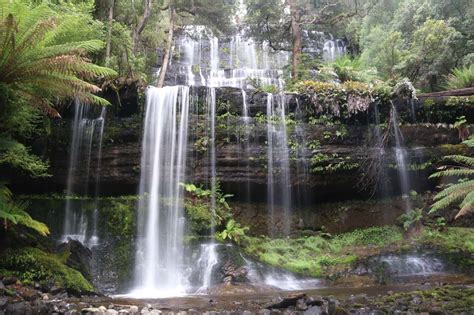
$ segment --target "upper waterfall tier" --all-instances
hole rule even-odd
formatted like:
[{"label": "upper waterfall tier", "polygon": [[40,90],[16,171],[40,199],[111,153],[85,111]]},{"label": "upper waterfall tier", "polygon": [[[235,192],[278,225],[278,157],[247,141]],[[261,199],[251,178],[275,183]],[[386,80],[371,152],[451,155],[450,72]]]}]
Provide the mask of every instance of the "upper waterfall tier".
[{"label": "upper waterfall tier", "polygon": [[[173,55],[167,75],[166,84],[171,85],[205,86],[218,87],[254,88],[256,86],[273,86],[281,90],[284,84],[285,70],[290,62],[291,54],[287,51],[275,51],[266,43],[258,44],[251,38],[247,38],[242,34],[223,39],[199,33],[192,36],[182,35],[176,40]],[[343,41],[321,32],[312,31],[303,33],[303,38],[305,43],[303,53],[329,61],[334,60],[345,53],[345,45]]]}]

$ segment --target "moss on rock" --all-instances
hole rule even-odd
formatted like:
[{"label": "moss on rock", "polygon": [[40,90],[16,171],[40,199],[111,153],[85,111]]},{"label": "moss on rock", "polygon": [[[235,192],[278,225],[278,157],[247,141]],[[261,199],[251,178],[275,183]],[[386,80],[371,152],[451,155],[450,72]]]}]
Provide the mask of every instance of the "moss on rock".
[{"label": "moss on rock", "polygon": [[2,253],[3,258],[0,262],[0,269],[4,269],[17,277],[24,283],[39,283],[46,286],[54,286],[65,289],[71,293],[82,294],[93,293],[95,290],[91,283],[85,279],[83,275],[78,271],[65,265],[65,256],[45,252],[37,248],[26,247],[17,249],[8,249]]}]

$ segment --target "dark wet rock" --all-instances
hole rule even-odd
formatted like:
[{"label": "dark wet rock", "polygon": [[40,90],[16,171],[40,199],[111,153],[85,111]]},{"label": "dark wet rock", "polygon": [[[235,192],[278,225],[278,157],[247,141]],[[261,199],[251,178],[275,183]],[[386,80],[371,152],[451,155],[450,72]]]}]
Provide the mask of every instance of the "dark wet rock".
[{"label": "dark wet rock", "polygon": [[265,308],[269,309],[282,309],[291,307],[295,307],[299,300],[303,300],[304,301],[306,297],[306,294],[296,294],[298,295],[294,295],[282,298],[279,302],[271,304]]},{"label": "dark wet rock", "polygon": [[80,242],[69,238],[68,242],[60,244],[58,247],[58,251],[63,252],[67,252],[69,253],[68,257],[66,261],[66,265],[79,271],[87,280],[91,281],[92,277],[91,262],[92,254],[91,250],[86,247]]},{"label": "dark wet rock", "polygon": [[11,285],[16,283],[18,279],[15,277],[4,277],[2,280],[3,284],[6,286]]},{"label": "dark wet rock", "polygon": [[361,264],[358,264],[356,268],[352,270],[352,273],[359,276],[366,275],[368,275],[370,272],[369,268],[364,264],[360,263]]},{"label": "dark wet rock", "polygon": [[0,297],[0,309],[1,309],[5,306],[6,306],[8,302],[8,298],[6,297]]},{"label": "dark wet rock", "polygon": [[28,315],[33,314],[33,311],[31,305],[27,302],[20,302],[16,303],[8,304],[5,311],[6,315]]},{"label": "dark wet rock", "polygon": [[306,310],[305,310],[303,314],[306,315],[319,315],[323,314],[323,313],[320,307],[316,306],[311,306]]},{"label": "dark wet rock", "polygon": [[234,262],[230,260],[229,260],[224,264],[223,268],[224,278],[224,283],[242,283],[249,282],[249,279],[247,278],[248,274],[248,270],[243,266],[236,266]]}]

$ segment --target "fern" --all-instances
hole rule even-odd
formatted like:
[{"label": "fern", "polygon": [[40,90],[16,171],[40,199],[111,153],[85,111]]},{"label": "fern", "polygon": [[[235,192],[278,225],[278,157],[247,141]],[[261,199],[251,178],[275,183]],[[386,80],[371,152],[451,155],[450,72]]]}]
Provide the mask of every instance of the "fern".
[{"label": "fern", "polygon": [[45,236],[49,234],[50,232],[47,226],[43,223],[33,219],[26,211],[28,204],[24,202],[15,202],[12,200],[12,196],[11,192],[4,183],[0,183],[0,217],[4,222],[4,226],[6,229],[10,225],[14,225],[19,224],[27,227],[32,229]]},{"label": "fern", "polygon": [[474,87],[474,63],[468,67],[458,68],[453,69],[451,73],[446,78],[446,83],[445,87],[448,89],[459,89],[463,88]]},{"label": "fern", "polygon": [[[5,13],[6,18],[0,21],[0,87],[8,94],[24,100],[53,116],[59,115],[53,107],[53,102],[74,98],[81,102],[108,105],[107,101],[95,95],[101,89],[88,81],[116,75],[115,71],[93,64],[86,56],[99,51],[104,47],[101,40],[77,40],[77,35],[68,40],[64,34],[70,34],[73,27],[78,27],[77,18],[61,18],[57,16],[44,4],[31,9],[23,4],[0,0],[0,10]],[[75,33],[81,32],[76,29]]]},{"label": "fern", "polygon": [[[447,187],[437,194],[434,198],[434,202],[430,209],[430,213],[444,209],[458,203],[460,209],[456,215],[455,219],[474,212],[474,158],[460,155],[451,155],[444,158],[445,160],[452,161],[459,164],[455,166],[451,165],[444,166],[437,172],[431,175],[430,178],[455,177],[459,179],[458,182]],[[467,140],[464,143],[470,146],[472,140]]]}]

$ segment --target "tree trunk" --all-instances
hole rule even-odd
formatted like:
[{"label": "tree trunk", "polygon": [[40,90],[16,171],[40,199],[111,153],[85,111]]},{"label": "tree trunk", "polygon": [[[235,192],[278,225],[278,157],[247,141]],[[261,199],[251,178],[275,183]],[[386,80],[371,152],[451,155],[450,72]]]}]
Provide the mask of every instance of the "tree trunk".
[{"label": "tree trunk", "polygon": [[301,28],[299,23],[300,19],[300,15],[297,7],[296,0],[286,0],[288,7],[289,5],[291,19],[292,41],[292,64],[291,75],[293,80],[298,79],[298,73],[299,67],[301,60],[302,42],[301,33]]},{"label": "tree trunk", "polygon": [[439,92],[435,92],[419,94],[417,97],[419,98],[417,99],[423,100],[429,98],[445,98],[455,96],[473,96],[474,94],[474,87],[468,87],[470,88],[454,89]]},{"label": "tree trunk", "polygon": [[105,66],[109,66],[111,51],[111,47],[112,27],[113,23],[114,13],[115,0],[110,0],[110,4],[108,16],[108,29],[106,45],[105,60]]},{"label": "tree trunk", "polygon": [[133,32],[133,39],[132,37],[133,45],[133,52],[136,53],[138,52],[138,43],[140,36],[146,25],[150,16],[153,0],[144,0],[144,13]]},{"label": "tree trunk", "polygon": [[173,44],[174,28],[175,16],[175,12],[174,8],[171,7],[169,8],[170,12],[170,18],[168,36],[168,41],[166,51],[164,56],[162,65],[157,84],[158,89],[159,88],[163,87],[167,70],[169,63],[172,48]]}]

